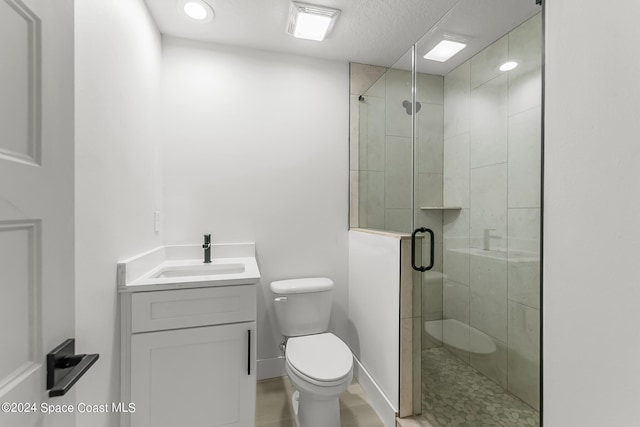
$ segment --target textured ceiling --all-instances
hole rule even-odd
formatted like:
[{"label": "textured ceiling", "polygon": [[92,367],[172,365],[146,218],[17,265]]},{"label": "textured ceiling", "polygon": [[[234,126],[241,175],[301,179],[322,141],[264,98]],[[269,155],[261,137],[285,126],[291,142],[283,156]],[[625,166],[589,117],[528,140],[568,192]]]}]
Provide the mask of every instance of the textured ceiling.
[{"label": "textured ceiling", "polygon": [[146,0],[150,11],[162,34],[223,44],[329,59],[390,66],[444,14],[455,4],[455,0],[314,0],[309,3],[340,9],[341,13],[329,37],[322,42],[295,39],[286,32],[290,0],[205,0],[215,9],[216,17],[211,23],[201,24],[191,21],[178,11],[177,0]]},{"label": "textured ceiling", "polygon": [[[417,69],[421,72],[432,74],[446,75],[452,70],[513,29],[529,18],[541,11],[541,7],[535,4],[535,0],[459,0],[456,5],[447,12],[416,44]],[[444,63],[426,60],[423,56],[446,36],[464,39],[467,45],[461,52]]]},{"label": "textured ceiling", "polygon": [[[146,0],[150,11],[162,34],[235,46],[329,59],[385,66],[391,66],[417,41],[426,34],[437,38],[437,28],[470,28],[466,34],[474,37],[485,29],[489,30],[491,41],[508,31],[538,10],[534,0],[308,0],[309,3],[340,9],[341,13],[329,37],[322,42],[295,39],[286,32],[290,0],[206,0],[215,10],[215,19],[203,25],[188,19],[178,8],[179,0]],[[449,67],[441,67],[432,73],[444,74]],[[471,48],[459,60],[471,53]],[[477,47],[482,44],[478,38]]]}]

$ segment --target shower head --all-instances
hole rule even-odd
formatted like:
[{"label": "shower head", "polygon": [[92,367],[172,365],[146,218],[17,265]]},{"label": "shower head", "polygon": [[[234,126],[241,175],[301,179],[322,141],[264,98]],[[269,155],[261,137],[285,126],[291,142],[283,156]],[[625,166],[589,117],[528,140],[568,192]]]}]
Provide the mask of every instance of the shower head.
[{"label": "shower head", "polygon": [[[402,102],[402,106],[406,109],[406,113],[409,115],[413,114],[412,113],[412,109],[411,102],[407,100],[405,100]],[[421,103],[420,102],[416,102],[416,114],[420,111],[421,107]]]}]

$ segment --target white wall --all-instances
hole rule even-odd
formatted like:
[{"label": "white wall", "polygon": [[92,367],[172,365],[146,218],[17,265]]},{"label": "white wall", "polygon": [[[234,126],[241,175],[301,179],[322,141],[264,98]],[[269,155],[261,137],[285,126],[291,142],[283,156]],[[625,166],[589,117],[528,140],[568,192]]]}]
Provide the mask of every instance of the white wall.
[{"label": "white wall", "polygon": [[[390,409],[392,413],[399,411],[400,338],[400,236],[372,234],[353,230],[349,232],[349,304],[350,336],[351,350],[384,394],[391,407],[387,409],[383,405],[375,409],[383,416]],[[373,390],[367,390],[371,395]]]},{"label": "white wall", "polygon": [[619,0],[613,5],[607,2],[575,0],[550,1],[546,9],[545,193],[544,218],[544,422],[547,427],[578,426],[632,426],[638,424],[637,410],[640,394],[640,308],[640,269],[638,243],[640,239],[640,147],[638,143],[640,100],[640,58],[638,54],[640,3],[636,0]]},{"label": "white wall", "polygon": [[269,283],[274,280],[308,276],[329,276],[336,284],[331,330],[346,339],[348,232],[348,64],[202,43],[167,37],[163,41],[163,107],[162,128],[164,183],[164,230],[166,244],[200,242],[204,233],[212,233],[213,242],[255,242],[262,277],[258,306],[258,359],[268,359],[281,355],[277,345],[282,339],[275,320]]},{"label": "white wall", "polygon": [[[99,352],[100,359],[77,385],[77,402],[101,404],[120,401],[119,376],[120,354],[116,283],[116,261],[149,249],[160,244],[160,236],[153,232],[153,212],[161,207],[161,179],[157,138],[157,106],[160,77],[160,37],[146,10],[143,0],[82,0],[75,2],[76,96],[76,249],[76,349],[81,352]],[[78,427],[118,426],[118,414],[78,415]]]}]

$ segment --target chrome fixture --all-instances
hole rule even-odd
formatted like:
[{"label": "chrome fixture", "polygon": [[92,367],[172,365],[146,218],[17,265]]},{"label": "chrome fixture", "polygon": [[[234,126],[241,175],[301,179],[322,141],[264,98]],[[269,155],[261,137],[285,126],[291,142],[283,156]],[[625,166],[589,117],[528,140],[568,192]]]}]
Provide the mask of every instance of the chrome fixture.
[{"label": "chrome fixture", "polygon": [[211,234],[205,234],[204,237],[204,245],[203,243],[202,247],[204,250],[204,263],[211,263]]},{"label": "chrome fixture", "polygon": [[490,239],[495,238],[493,239],[498,239],[499,237],[500,236],[491,235],[491,231],[495,231],[495,229],[494,229],[486,228],[488,229],[484,229],[483,249],[486,250],[490,250]]}]

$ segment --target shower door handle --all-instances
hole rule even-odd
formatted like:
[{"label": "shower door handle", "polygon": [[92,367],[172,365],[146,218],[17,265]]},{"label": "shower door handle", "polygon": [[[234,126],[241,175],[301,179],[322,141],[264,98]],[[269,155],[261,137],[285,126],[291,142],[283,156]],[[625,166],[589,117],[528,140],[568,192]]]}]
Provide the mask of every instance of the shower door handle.
[{"label": "shower door handle", "polygon": [[[411,236],[411,257],[412,267],[414,270],[423,272],[426,271],[431,270],[434,264],[434,234],[432,230],[427,228],[422,227],[414,230]],[[416,237],[417,233],[428,233],[430,236],[430,264],[427,266],[417,266],[415,258],[416,254],[415,247],[416,241]]]}]

